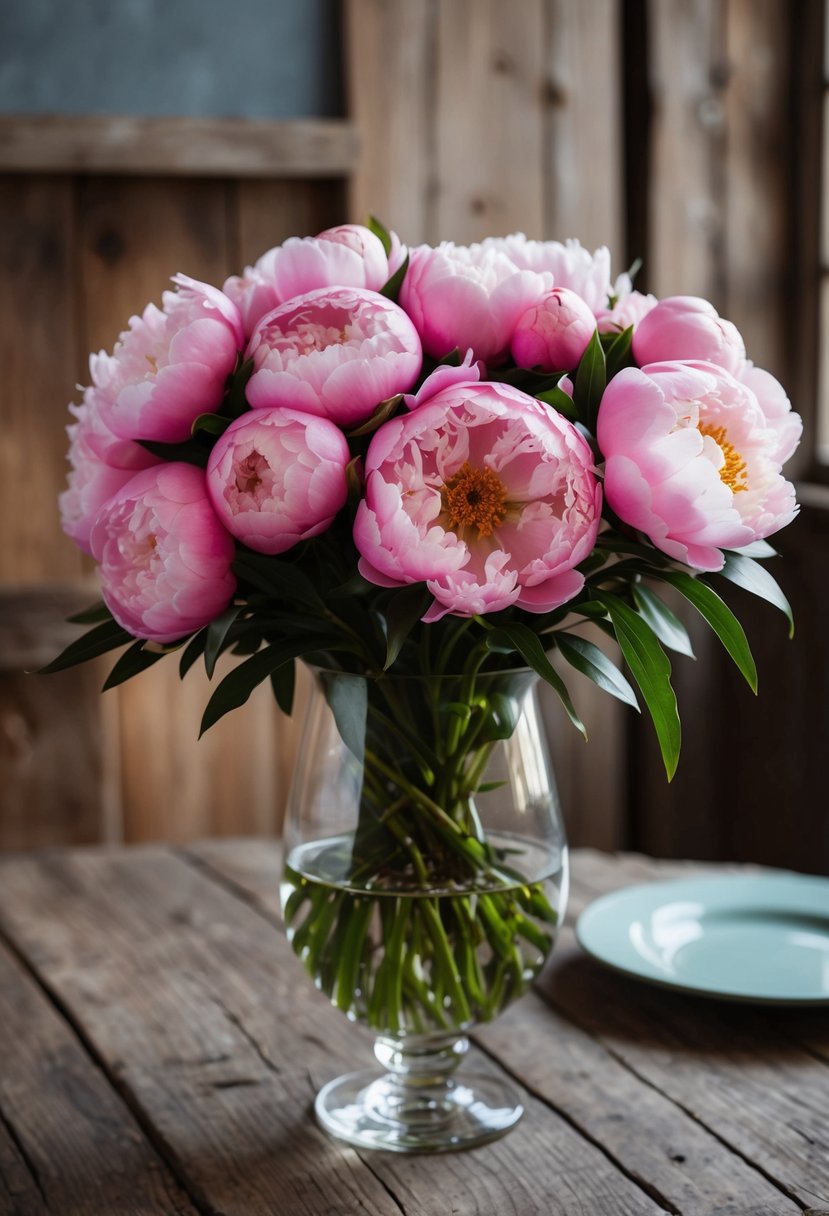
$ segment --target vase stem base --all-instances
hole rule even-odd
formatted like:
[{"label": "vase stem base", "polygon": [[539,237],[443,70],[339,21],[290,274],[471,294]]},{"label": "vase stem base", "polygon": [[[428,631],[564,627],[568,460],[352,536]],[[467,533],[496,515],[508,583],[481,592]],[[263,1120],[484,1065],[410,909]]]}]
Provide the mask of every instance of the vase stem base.
[{"label": "vase stem base", "polygon": [[449,1079],[438,1087],[422,1087],[403,1096],[395,1076],[369,1069],[337,1078],[326,1085],[317,1096],[315,1110],[318,1122],[330,1135],[357,1147],[409,1153],[457,1151],[482,1145],[503,1135],[517,1123],[524,1113],[518,1092],[496,1077],[464,1074],[462,1081]]}]

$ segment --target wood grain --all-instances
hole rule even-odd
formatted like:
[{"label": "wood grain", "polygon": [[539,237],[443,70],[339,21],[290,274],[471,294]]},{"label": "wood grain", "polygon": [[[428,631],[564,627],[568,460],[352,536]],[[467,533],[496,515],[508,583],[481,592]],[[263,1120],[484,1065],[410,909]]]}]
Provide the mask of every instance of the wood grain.
[{"label": "wood grain", "polygon": [[359,144],[354,126],[347,121],[335,119],[304,119],[277,121],[226,118],[48,115],[9,115],[0,117],[0,171],[51,173],[105,173],[135,175],[193,175],[223,177],[329,177],[347,173],[354,165]]},{"label": "wood grain", "polygon": [[[364,1159],[327,1141],[305,1115],[313,1084],[368,1055],[365,1033],[347,1023],[301,975],[287,943],[265,918],[195,869],[158,850],[105,853],[91,851],[47,858],[25,857],[0,867],[0,923],[75,1023],[82,1026],[91,1048],[146,1124],[200,1205],[229,1214],[268,1211],[276,1204],[281,1215],[347,1211],[479,1214],[536,1212],[649,1216],[664,1210],[648,1193],[547,1105],[529,1096],[521,1132],[473,1153],[431,1158],[425,1173],[422,1162],[373,1154]],[[497,1063],[476,1055],[468,1070],[498,1070]]]}]

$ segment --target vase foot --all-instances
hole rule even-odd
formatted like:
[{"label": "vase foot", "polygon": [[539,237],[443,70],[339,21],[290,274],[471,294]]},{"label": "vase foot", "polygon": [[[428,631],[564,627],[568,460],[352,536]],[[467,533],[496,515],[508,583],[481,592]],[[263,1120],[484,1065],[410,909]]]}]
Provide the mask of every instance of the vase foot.
[{"label": "vase foot", "polygon": [[462,1081],[450,1080],[444,1085],[403,1093],[389,1074],[369,1069],[337,1078],[325,1085],[316,1098],[315,1111],[319,1124],[332,1136],[358,1147],[410,1153],[456,1151],[476,1147],[500,1137],[518,1122],[524,1112],[520,1097],[514,1089],[497,1078],[481,1075],[464,1076]]}]

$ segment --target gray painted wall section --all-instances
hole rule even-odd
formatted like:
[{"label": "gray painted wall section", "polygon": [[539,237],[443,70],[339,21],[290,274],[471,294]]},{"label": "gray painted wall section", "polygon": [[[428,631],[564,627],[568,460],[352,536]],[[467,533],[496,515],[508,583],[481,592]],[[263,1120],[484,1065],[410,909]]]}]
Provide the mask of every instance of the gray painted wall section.
[{"label": "gray painted wall section", "polygon": [[336,117],[342,113],[340,34],[337,0],[30,0],[0,0],[0,113],[115,114],[269,118]]}]

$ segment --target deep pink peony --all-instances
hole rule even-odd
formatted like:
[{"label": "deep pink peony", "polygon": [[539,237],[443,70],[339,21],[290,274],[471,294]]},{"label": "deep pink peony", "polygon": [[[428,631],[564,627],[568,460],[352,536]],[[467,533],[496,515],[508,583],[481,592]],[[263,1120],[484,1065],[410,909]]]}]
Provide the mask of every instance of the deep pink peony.
[{"label": "deep pink peony", "polygon": [[596,318],[582,298],[568,288],[555,287],[529,308],[518,320],[512,339],[511,348],[514,361],[521,368],[538,367],[547,372],[572,370],[577,367],[596,329]]},{"label": "deep pink peony", "polygon": [[635,361],[640,367],[653,362],[680,360],[699,360],[713,363],[736,375],[745,362],[745,347],[740,333],[732,323],[719,317],[715,308],[705,299],[689,296],[677,296],[663,299],[642,318],[634,332],[632,349]]},{"label": "deep pink peony", "polygon": [[621,371],[609,384],[601,402],[596,436],[605,458],[605,493],[608,504],[624,522],[646,534],[655,546],[672,557],[702,571],[719,570],[723,564],[722,548],[738,548],[774,533],[791,521],[797,511],[793,486],[782,477],[776,456],[777,434],[768,425],[754,393],[715,364],[701,362],[663,362]]},{"label": "deep pink peony", "polygon": [[403,262],[406,252],[395,233],[391,234],[391,249],[388,257],[380,239],[363,225],[342,225],[322,232],[315,237],[291,237],[281,245],[268,251],[241,276],[233,276],[225,282],[224,290],[239,307],[248,337],[263,316],[290,299],[324,287],[353,287],[379,291]]},{"label": "deep pink peony", "polygon": [[344,434],[329,420],[290,409],[254,410],[233,422],[213,447],[207,469],[207,489],[214,507],[227,530],[253,550],[276,555],[327,529],[347,499],[346,468],[351,456]]},{"label": "deep pink peony", "polygon": [[415,327],[402,309],[378,293],[354,288],[323,288],[287,302],[261,319],[253,333],[247,353],[254,361],[254,371],[247,385],[247,399],[254,409],[286,406],[329,418],[341,426],[350,427],[366,420],[381,401],[411,389],[422,367],[422,349]]},{"label": "deep pink peony", "polygon": [[216,515],[208,499],[204,473],[194,466],[177,462],[164,464],[138,472],[100,510],[91,530],[91,550],[99,566],[103,598],[118,623],[136,637],[163,643],[173,642],[205,626],[227,607],[237,585],[230,568],[234,555],[234,542]]},{"label": "deep pink peony", "polygon": [[465,247],[446,242],[435,248],[420,246],[410,251],[410,264],[400,292],[400,304],[411,317],[421,337],[424,351],[438,360],[457,347],[463,356],[472,349],[475,358],[488,363],[499,363],[506,356],[515,326],[520,316],[552,283],[551,277],[519,270],[503,251],[486,243]]},{"label": "deep pink peony", "polygon": [[108,388],[112,395],[112,408],[106,423],[114,433],[126,439],[142,439],[178,443],[189,438],[193,421],[199,414],[217,409],[223,399],[227,378],[233,370],[244,339],[241,318],[234,304],[216,288],[177,274],[178,291],[163,293],[163,311],[150,303],[141,317],[132,317],[113,352]]},{"label": "deep pink peony", "polygon": [[369,581],[390,586],[425,581],[437,601],[425,619],[434,620],[448,612],[464,616],[498,611],[514,604],[536,613],[553,609],[579,593],[584,577],[573,568],[590,553],[598,531],[601,497],[589,446],[569,422],[534,399],[506,385],[474,382],[450,386],[406,415],[392,419],[375,432],[366,457],[366,492],[355,519],[354,539],[362,555],[360,570]]}]

